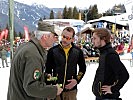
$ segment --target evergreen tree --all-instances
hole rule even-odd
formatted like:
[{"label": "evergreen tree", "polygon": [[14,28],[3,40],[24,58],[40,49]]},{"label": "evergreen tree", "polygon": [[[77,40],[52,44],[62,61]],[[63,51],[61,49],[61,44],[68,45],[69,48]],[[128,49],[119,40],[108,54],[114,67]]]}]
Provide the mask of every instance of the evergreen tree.
[{"label": "evergreen tree", "polygon": [[96,3],[94,6],[90,6],[89,9],[89,11],[87,15],[87,19],[90,20],[96,19],[99,18],[98,9]]},{"label": "evergreen tree", "polygon": [[44,14],[43,20],[47,19],[46,18]]},{"label": "evergreen tree", "polygon": [[50,19],[54,19],[54,14],[53,10],[51,10],[50,15]]},{"label": "evergreen tree", "polygon": [[79,17],[79,12],[77,10],[76,5],[73,9],[73,19],[78,19]]},{"label": "evergreen tree", "polygon": [[40,17],[39,21],[43,21],[42,17],[41,19]]},{"label": "evergreen tree", "polygon": [[126,10],[124,5],[122,4],[118,4],[120,5],[115,5],[111,8],[113,9],[108,9],[108,10],[104,12],[106,13],[103,13],[103,16],[113,16],[117,14],[118,13],[126,13]]},{"label": "evergreen tree", "polygon": [[95,4],[92,9],[92,11],[93,19],[97,19],[98,17],[98,9],[96,4]]},{"label": "evergreen tree", "polygon": [[67,14],[68,10],[67,12],[67,6],[65,6],[64,10],[63,8],[63,12],[62,16],[63,14],[63,19],[67,19]]},{"label": "evergreen tree", "polygon": [[73,18],[72,9],[71,7],[68,8],[67,17],[68,19],[72,19]]},{"label": "evergreen tree", "polygon": [[109,10],[105,11],[105,13],[103,13],[103,16],[112,16],[112,10],[111,9],[107,9]]}]

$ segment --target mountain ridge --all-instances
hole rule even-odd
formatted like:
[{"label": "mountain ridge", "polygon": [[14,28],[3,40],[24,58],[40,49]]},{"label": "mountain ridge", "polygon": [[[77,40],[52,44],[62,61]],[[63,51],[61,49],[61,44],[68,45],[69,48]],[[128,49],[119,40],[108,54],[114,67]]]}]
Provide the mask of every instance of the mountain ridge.
[{"label": "mountain ridge", "polygon": [[[15,30],[18,34],[18,32],[22,32],[22,33],[24,32],[23,27],[26,26],[28,27],[29,31],[33,31],[36,30],[38,21],[40,18],[44,18],[44,16],[47,20],[48,19],[51,11],[51,9],[53,9],[54,12],[54,8],[53,8],[49,8],[44,5],[40,4],[35,4],[35,3],[31,5],[24,4],[19,2],[14,1],[14,24]],[[10,4],[6,1],[0,1],[0,29],[2,29],[6,28],[7,24],[8,22],[9,24],[9,17],[8,15],[9,9],[8,5]],[[54,14],[55,15],[57,10],[59,9],[57,8],[56,7]],[[62,10],[60,7],[59,10]]]}]

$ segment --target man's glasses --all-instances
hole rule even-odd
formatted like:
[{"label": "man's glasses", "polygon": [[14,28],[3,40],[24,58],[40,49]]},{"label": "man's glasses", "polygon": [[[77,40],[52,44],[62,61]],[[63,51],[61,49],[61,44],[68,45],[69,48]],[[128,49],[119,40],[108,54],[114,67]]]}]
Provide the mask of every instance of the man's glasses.
[{"label": "man's glasses", "polygon": [[62,38],[65,38],[67,40],[73,39],[67,36],[63,35]]}]

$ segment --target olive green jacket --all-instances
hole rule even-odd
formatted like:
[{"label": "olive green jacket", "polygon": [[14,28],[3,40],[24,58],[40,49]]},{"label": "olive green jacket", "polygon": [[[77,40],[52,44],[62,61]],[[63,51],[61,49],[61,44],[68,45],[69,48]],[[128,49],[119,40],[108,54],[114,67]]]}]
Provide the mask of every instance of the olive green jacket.
[{"label": "olive green jacket", "polygon": [[7,96],[7,100],[44,100],[44,98],[55,98],[57,93],[57,88],[56,86],[48,85],[45,84],[45,79],[44,75],[46,58],[46,52],[39,43],[39,42],[35,37],[28,42],[21,45],[16,51],[13,58],[11,65],[10,75],[9,82],[8,92]]}]

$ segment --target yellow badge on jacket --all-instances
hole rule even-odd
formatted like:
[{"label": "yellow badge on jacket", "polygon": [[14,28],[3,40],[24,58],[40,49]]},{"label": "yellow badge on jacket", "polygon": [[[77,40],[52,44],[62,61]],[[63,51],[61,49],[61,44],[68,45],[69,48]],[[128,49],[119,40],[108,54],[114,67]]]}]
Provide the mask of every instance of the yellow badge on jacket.
[{"label": "yellow badge on jacket", "polygon": [[33,76],[34,79],[37,80],[41,77],[41,73],[39,69],[35,69]]}]

